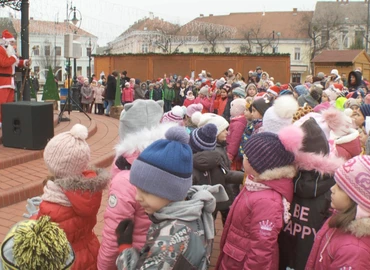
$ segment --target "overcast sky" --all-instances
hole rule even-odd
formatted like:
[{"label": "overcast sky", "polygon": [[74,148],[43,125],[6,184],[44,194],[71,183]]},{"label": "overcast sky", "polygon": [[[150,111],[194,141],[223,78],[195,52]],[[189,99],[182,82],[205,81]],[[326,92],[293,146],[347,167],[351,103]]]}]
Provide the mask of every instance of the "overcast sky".
[{"label": "overcast sky", "polygon": [[[135,0],[131,1],[113,0],[73,0],[72,3],[82,13],[82,19],[81,28],[99,37],[98,43],[102,46],[111,41],[136,21],[150,15],[149,12],[153,12],[155,16],[162,18],[171,22],[183,24],[197,17],[201,14],[208,16],[209,14],[222,15],[239,12],[287,11],[297,8],[304,11],[313,10],[317,1],[313,0],[246,0],[242,1],[230,0],[168,0]],[[62,21],[66,19],[66,14],[67,0],[30,0],[30,17],[40,20]],[[8,16],[10,11],[20,19],[20,12],[15,12],[6,8],[0,8],[0,16]],[[72,0],[68,0],[69,7]]]}]

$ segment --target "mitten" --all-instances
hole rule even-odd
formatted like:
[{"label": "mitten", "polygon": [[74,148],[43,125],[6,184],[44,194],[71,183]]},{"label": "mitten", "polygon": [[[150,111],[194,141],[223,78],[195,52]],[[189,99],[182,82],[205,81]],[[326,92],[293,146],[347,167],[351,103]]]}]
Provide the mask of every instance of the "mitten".
[{"label": "mitten", "polygon": [[124,245],[131,245],[133,240],[133,231],[134,225],[133,220],[129,219],[123,219],[119,224],[116,229],[117,242],[119,246]]},{"label": "mitten", "polygon": [[31,218],[32,216],[37,214],[39,210],[38,207],[41,203],[42,201],[41,197],[34,197],[30,199],[27,199],[27,203],[26,208],[28,212],[28,213],[23,214],[23,217],[27,218]]}]

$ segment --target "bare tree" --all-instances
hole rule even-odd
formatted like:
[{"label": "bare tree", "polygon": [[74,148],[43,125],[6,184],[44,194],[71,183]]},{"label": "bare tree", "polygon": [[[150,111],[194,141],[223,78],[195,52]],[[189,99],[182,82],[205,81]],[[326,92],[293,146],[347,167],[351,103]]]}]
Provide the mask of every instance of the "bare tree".
[{"label": "bare tree", "polygon": [[274,46],[273,41],[273,33],[269,33],[263,30],[264,28],[262,24],[262,21],[259,22],[253,25],[245,25],[240,28],[239,27],[239,32],[241,32],[243,36],[243,39],[247,42],[246,46],[251,53],[252,51],[253,46],[257,45],[260,53],[264,53],[267,48],[269,47],[273,47]]},{"label": "bare tree", "polygon": [[40,47],[40,56],[39,60],[36,61],[38,65],[39,65],[41,69],[47,69],[50,67],[52,68],[53,72],[56,72],[57,67],[61,65],[60,57],[57,56],[56,53],[55,49],[50,42],[45,41],[43,46]]},{"label": "bare tree", "polygon": [[215,53],[217,48],[217,44],[222,40],[230,39],[234,36],[236,32],[236,28],[228,26],[198,21],[194,21],[189,23],[185,26],[187,33],[192,34],[198,35],[200,39],[204,39],[210,44],[211,48],[211,53]]}]

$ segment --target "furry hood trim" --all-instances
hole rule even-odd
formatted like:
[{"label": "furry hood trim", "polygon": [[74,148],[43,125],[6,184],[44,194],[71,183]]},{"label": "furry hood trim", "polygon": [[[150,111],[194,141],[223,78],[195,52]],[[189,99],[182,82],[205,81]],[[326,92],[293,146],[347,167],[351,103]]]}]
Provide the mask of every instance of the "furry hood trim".
[{"label": "furry hood trim", "polygon": [[135,133],[128,134],[125,139],[115,146],[116,155],[115,159],[122,155],[126,157],[135,153],[140,153],[152,143],[157,140],[165,138],[165,134],[168,129],[174,126],[176,126],[179,124],[172,122],[168,122],[166,123],[162,123],[156,126],[149,129],[145,128]]},{"label": "furry hood trim", "polygon": [[361,219],[356,219],[352,221],[349,225],[346,230],[358,238],[363,237],[370,236],[370,218],[359,218]]},{"label": "furry hood trim", "polygon": [[92,193],[101,191],[105,189],[107,185],[110,180],[110,174],[105,169],[97,168],[88,168],[96,172],[97,176],[92,178],[87,178],[82,175],[80,176],[71,176],[63,178],[58,178],[54,180],[54,183],[62,188],[63,190],[74,191],[78,190],[83,191],[88,191]]},{"label": "furry hood trim", "polygon": [[299,170],[313,171],[317,171],[321,174],[327,174],[334,175],[335,171],[342,165],[346,162],[344,159],[333,155],[328,155],[318,154],[310,152],[304,152],[300,151],[295,154],[295,164]]},{"label": "furry hood trim", "polygon": [[258,182],[261,181],[277,180],[283,178],[292,178],[296,175],[296,171],[297,172],[295,167],[291,165],[287,166],[281,167],[280,168],[276,168],[269,170],[267,170],[261,174],[256,177],[254,181]]}]

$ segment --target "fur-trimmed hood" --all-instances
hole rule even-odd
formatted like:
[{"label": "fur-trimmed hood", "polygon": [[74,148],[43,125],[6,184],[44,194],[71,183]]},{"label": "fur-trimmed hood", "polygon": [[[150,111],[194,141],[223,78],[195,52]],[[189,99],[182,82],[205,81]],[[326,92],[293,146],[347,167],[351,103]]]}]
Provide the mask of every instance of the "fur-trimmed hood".
[{"label": "fur-trimmed hood", "polygon": [[277,180],[283,178],[293,178],[296,174],[296,169],[294,166],[290,165],[288,166],[286,166],[278,168],[270,169],[272,170],[267,170],[261,174],[257,177],[254,178],[254,181],[259,182],[264,181]]},{"label": "fur-trimmed hood", "polygon": [[356,219],[351,222],[347,228],[346,231],[350,232],[350,233],[359,238],[362,237],[370,236],[370,218],[359,218],[361,219]]},{"label": "fur-trimmed hood", "polygon": [[52,181],[59,186],[65,191],[80,191],[93,193],[102,191],[106,188],[108,183],[110,180],[110,176],[108,172],[104,169],[96,168],[91,168],[88,170],[94,171],[97,175],[94,177],[84,177],[83,175],[77,176],[71,176],[63,178],[57,178]]}]

